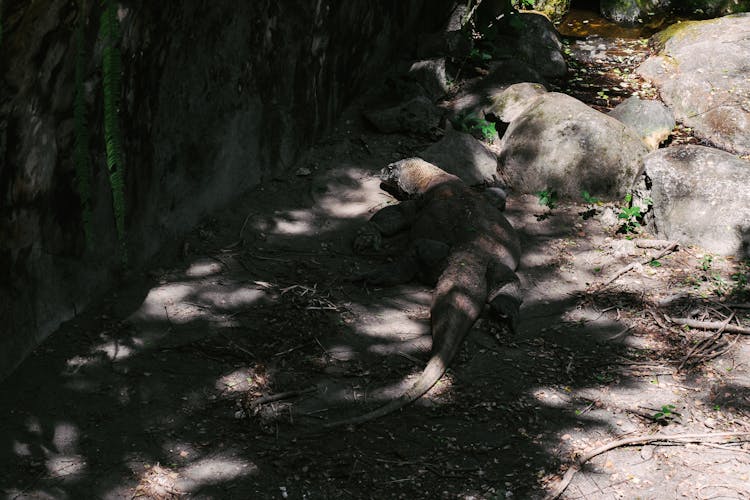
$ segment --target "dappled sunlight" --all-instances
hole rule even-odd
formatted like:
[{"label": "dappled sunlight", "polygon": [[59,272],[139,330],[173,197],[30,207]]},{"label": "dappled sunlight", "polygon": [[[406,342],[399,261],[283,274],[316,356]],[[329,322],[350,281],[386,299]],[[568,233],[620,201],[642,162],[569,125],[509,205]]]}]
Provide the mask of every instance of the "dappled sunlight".
[{"label": "dappled sunlight", "polygon": [[[309,236],[318,233],[318,223],[314,214],[307,210],[288,210],[279,215],[278,211],[272,218],[272,225],[266,227],[265,231],[271,234],[285,235],[290,236]],[[256,229],[263,231],[258,226]]]},{"label": "dappled sunlight", "polygon": [[239,286],[232,283],[218,283],[198,281],[192,283],[173,282],[151,289],[140,307],[130,316],[129,321],[135,324],[145,323],[158,321],[163,323],[179,325],[185,325],[198,320],[212,321],[226,319],[222,313],[229,312],[236,312],[255,305],[268,298],[268,293],[262,287],[254,286]]},{"label": "dappled sunlight", "polygon": [[149,291],[141,306],[129,317],[130,321],[163,321],[169,319],[166,310],[166,306],[178,303],[195,292],[195,286],[183,283],[169,283],[154,288]]},{"label": "dappled sunlight", "polygon": [[[357,384],[353,385],[330,384],[326,386],[323,396],[326,401],[340,405],[345,402],[369,405],[387,403],[400,396],[415,383],[421,374],[422,366],[415,365],[410,374],[406,374],[399,380],[389,383],[379,384],[375,387],[368,387]],[[421,398],[414,402],[416,406],[427,406],[439,403],[441,399],[455,392],[455,381],[452,373],[447,373]]]},{"label": "dappled sunlight", "polygon": [[81,455],[56,455],[46,460],[45,465],[50,476],[57,478],[63,478],[70,479],[76,476],[80,476],[86,473],[88,468],[87,462],[85,457]]},{"label": "dappled sunlight", "polygon": [[190,267],[186,270],[185,275],[192,278],[200,278],[218,274],[222,271],[223,267],[222,264],[213,259],[198,259],[190,264]]},{"label": "dappled sunlight", "polygon": [[[372,212],[373,208],[373,200],[380,200],[383,205],[393,201],[392,197],[381,190],[379,177],[360,167],[353,166],[346,168],[339,168],[327,173],[325,178],[329,182],[324,186],[317,190],[316,195],[317,207],[324,212],[327,216],[342,219],[348,219],[361,217]],[[376,203],[377,208],[381,203]]]},{"label": "dappled sunlight", "polygon": [[180,490],[188,493],[196,490],[203,486],[221,483],[260,473],[257,465],[251,461],[224,455],[218,455],[216,456],[202,459],[179,470],[179,475],[177,479],[177,485]]},{"label": "dappled sunlight", "polygon": [[95,349],[95,352],[100,352],[105,354],[110,361],[121,361],[133,355],[136,351],[136,350],[115,340],[98,345]]},{"label": "dappled sunlight", "polygon": [[54,434],[51,442],[59,453],[76,453],[79,437],[79,430],[77,426],[68,422],[59,422],[55,424]]},{"label": "dappled sunlight", "polygon": [[569,392],[562,391],[549,387],[543,387],[531,391],[534,398],[541,403],[552,408],[557,408],[569,411],[571,410],[571,398]]},{"label": "dappled sunlight", "polygon": [[232,290],[215,290],[199,291],[196,295],[200,302],[209,306],[212,306],[219,310],[236,310],[251,306],[268,297],[267,291],[258,288],[242,287]]},{"label": "dappled sunlight", "polygon": [[370,337],[388,339],[393,340],[395,336],[414,335],[422,335],[430,333],[430,327],[428,322],[411,319],[402,311],[397,310],[385,310],[378,314],[379,323],[359,325],[356,331]]}]

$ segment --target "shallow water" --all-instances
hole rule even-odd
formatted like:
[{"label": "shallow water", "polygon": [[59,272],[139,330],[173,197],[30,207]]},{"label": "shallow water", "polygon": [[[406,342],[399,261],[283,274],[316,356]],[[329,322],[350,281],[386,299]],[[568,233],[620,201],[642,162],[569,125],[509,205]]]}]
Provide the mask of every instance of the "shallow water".
[{"label": "shallow water", "polygon": [[670,24],[677,21],[677,18],[667,18],[659,16],[642,25],[629,27],[619,25],[602,17],[598,12],[586,9],[574,8],[565,16],[556,27],[562,36],[578,37],[597,36],[605,38],[612,38],[635,39],[646,38],[665,28]]}]

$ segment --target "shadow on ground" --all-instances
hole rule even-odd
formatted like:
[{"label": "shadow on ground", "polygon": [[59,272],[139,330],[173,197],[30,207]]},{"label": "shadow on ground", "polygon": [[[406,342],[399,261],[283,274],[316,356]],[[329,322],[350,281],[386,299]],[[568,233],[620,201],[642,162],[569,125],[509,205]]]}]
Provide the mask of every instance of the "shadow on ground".
[{"label": "shadow on ground", "polygon": [[[389,200],[371,175],[388,162],[416,153],[425,145],[420,139],[373,134],[344,127],[300,162],[314,174],[272,182],[209,220],[187,238],[183,257],[168,256],[149,273],[111,294],[49,338],[0,388],[0,489],[10,498],[249,498],[496,498],[537,496],[574,449],[654,425],[647,408],[660,408],[671,388],[674,361],[667,355],[680,339],[654,341],[642,320],[626,313],[644,305],[643,283],[590,297],[587,287],[621,264],[602,252],[608,237],[594,220],[582,221],[575,206],[560,209],[551,217],[536,217],[544,210],[529,196],[511,199],[508,212],[523,238],[522,278],[526,292],[520,335],[511,337],[485,318],[480,321],[448,376],[427,396],[404,411],[355,429],[315,434],[323,422],[359,413],[398,393],[420,370],[429,350],[429,289],[416,285],[372,290],[346,280],[354,272],[384,261],[384,256],[353,256],[349,245],[358,225]],[[706,395],[704,406],[718,404],[739,414],[747,413],[747,378],[725,386],[732,397]],[[568,490],[588,498],[615,493],[620,483],[614,481],[587,495],[588,482]],[[301,390],[295,397],[253,406],[259,396]]]}]

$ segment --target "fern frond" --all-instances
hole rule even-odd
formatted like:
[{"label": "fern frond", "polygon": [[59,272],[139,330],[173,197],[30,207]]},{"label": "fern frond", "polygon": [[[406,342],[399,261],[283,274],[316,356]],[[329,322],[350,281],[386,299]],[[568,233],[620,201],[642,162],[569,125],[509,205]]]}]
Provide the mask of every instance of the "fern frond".
[{"label": "fern frond", "polygon": [[124,164],[122,150],[122,137],[119,122],[119,102],[121,91],[121,56],[119,46],[120,33],[115,4],[112,0],[102,0],[103,11],[100,20],[100,33],[103,43],[103,80],[104,102],[104,125],[107,167],[110,173],[109,177],[113,200],[113,208],[118,235],[123,249],[123,262],[127,262],[127,254],[125,244],[126,229],[125,224],[125,217],[126,211],[124,189]]},{"label": "fern frond", "polygon": [[84,87],[86,58],[84,22],[85,4],[83,2],[76,30],[75,81],[75,94],[73,106],[74,124],[74,163],[76,174],[76,185],[81,204],[83,225],[87,250],[93,250],[94,241],[92,227],[91,200],[91,175],[89,151],[89,139]]}]

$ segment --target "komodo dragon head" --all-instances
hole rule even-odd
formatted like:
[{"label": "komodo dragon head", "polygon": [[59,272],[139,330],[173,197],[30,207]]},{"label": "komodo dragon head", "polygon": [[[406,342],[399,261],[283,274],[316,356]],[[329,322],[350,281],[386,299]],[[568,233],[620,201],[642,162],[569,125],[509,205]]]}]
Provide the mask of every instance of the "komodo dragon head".
[{"label": "komodo dragon head", "polygon": [[380,171],[381,188],[393,195],[398,199],[407,199],[422,195],[432,188],[445,183],[461,182],[459,178],[420,158],[415,157],[398,161],[390,164]]}]

